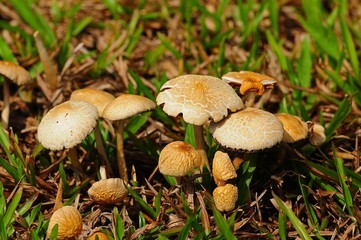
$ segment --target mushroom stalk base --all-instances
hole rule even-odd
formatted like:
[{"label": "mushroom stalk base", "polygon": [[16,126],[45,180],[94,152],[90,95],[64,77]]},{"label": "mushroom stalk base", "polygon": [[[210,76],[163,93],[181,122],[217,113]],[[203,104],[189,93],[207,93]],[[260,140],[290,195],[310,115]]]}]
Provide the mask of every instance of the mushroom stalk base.
[{"label": "mushroom stalk base", "polygon": [[78,155],[75,148],[70,148],[69,150],[68,148],[68,152],[67,154],[68,158],[70,161],[73,167],[77,170],[82,173],[83,172],[82,169],[81,165],[79,161]]},{"label": "mushroom stalk base", "polygon": [[119,173],[119,177],[125,181],[128,182],[127,168],[124,154],[123,143],[124,122],[123,120],[118,120],[116,123],[116,131],[117,159],[118,169]]},{"label": "mushroom stalk base", "polygon": [[200,126],[194,125],[194,133],[196,144],[196,149],[200,154],[202,159],[201,168],[202,171],[203,167],[203,166],[207,166],[208,170],[210,168],[209,165],[209,164],[206,151],[207,147],[206,144],[204,140],[203,130],[203,126]]},{"label": "mushroom stalk base", "polygon": [[252,107],[254,105],[256,96],[256,92],[255,92],[250,91],[246,93],[244,98],[245,106],[248,107]]},{"label": "mushroom stalk base", "polygon": [[3,102],[4,104],[1,116],[2,120],[2,123],[3,129],[7,129],[8,127],[9,118],[10,108],[10,104],[9,97],[10,99],[9,92],[9,80],[6,78],[4,78],[3,86],[4,102]]}]

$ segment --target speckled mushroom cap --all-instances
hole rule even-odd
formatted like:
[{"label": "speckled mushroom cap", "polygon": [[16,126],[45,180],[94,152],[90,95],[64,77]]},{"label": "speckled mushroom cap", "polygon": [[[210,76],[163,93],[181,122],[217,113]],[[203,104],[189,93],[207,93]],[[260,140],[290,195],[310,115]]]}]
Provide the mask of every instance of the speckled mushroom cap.
[{"label": "speckled mushroom cap", "polygon": [[89,103],[84,101],[67,101],[56,106],[49,111],[42,119],[38,127],[38,140],[45,148],[53,150],[60,150],[64,148],[70,148],[82,142],[85,138],[94,128],[97,122],[98,115],[96,107]]},{"label": "speckled mushroom cap", "polygon": [[282,141],[282,142],[289,143],[294,143],[307,138],[308,134],[308,128],[307,123],[303,121],[298,117],[290,114],[284,113],[278,113],[274,115],[282,122],[284,130],[284,135]]},{"label": "speckled mushroom cap", "polygon": [[243,108],[243,103],[240,97],[236,93],[230,85],[220,79],[211,76],[193,75],[184,75],[167,81],[161,88],[161,90],[156,100],[158,105],[163,106],[163,110],[169,115],[175,117],[181,114],[185,122],[201,126],[202,125],[208,125],[211,120],[217,122],[227,116],[229,111],[233,112]]},{"label": "speckled mushroom cap", "polygon": [[228,154],[221,151],[217,151],[214,156],[212,168],[212,173],[215,181],[218,186],[220,185],[222,181],[226,181],[233,178],[237,177],[237,175],[236,171]]},{"label": "speckled mushroom cap", "polygon": [[321,146],[326,140],[325,129],[322,125],[318,124],[313,124],[312,128],[310,130],[308,138],[310,143],[314,146]]},{"label": "speckled mushroom cap", "polygon": [[181,141],[176,141],[168,144],[164,147],[160,153],[158,167],[159,165],[159,170],[162,174],[170,176],[179,177],[184,176],[200,166],[202,160],[200,154],[194,149],[192,145]]},{"label": "speckled mushroom cap", "polygon": [[15,63],[7,61],[1,61],[0,59],[0,74],[6,77],[18,85],[23,85],[28,83],[32,80],[31,79],[29,72],[27,70],[20,66]]},{"label": "speckled mushroom cap", "polygon": [[51,233],[52,230],[57,223],[58,225],[58,235],[57,239],[71,239],[75,238],[81,234],[82,230],[83,223],[82,222],[82,217],[80,213],[75,207],[71,206],[64,206],[59,209],[55,211],[50,219],[49,226],[48,224],[47,236],[49,237]]},{"label": "speckled mushroom cap", "polygon": [[128,195],[128,191],[125,186],[123,180],[119,178],[112,178],[108,179],[103,179],[94,183],[88,190],[88,194],[93,201],[101,205],[111,205],[121,203]]},{"label": "speckled mushroom cap", "polygon": [[236,202],[238,198],[238,191],[237,187],[230,184],[227,184],[223,186],[218,186],[213,192],[213,196],[216,207],[219,211],[230,211],[234,209],[235,207]]},{"label": "speckled mushroom cap", "polygon": [[281,142],[284,133],[282,122],[276,117],[273,114],[266,111],[254,108],[246,108],[246,109],[232,114],[228,117],[220,122],[212,124],[210,127],[210,132],[212,133],[213,137],[222,147],[238,151],[252,152],[270,148]]},{"label": "speckled mushroom cap", "polygon": [[99,90],[88,88],[83,88],[85,89],[81,89],[73,91],[70,97],[70,100],[81,100],[86,101],[92,104],[97,108],[99,117],[102,117],[103,111],[106,106],[112,101],[116,98],[111,94],[107,92]]},{"label": "speckled mushroom cap", "polygon": [[119,120],[123,120],[140,113],[148,111],[153,109],[157,106],[153,101],[145,97],[137,95],[129,94],[122,94],[111,102],[106,106],[103,112],[103,117],[112,121]]},{"label": "speckled mushroom cap", "polygon": [[226,81],[231,84],[238,85],[240,85],[240,92],[243,96],[247,91],[256,91],[257,95],[261,95],[264,91],[264,88],[272,88],[273,86],[277,81],[273,78],[269,76],[262,74],[254,72],[248,71],[242,71],[238,72],[230,72],[222,76],[222,79]]}]

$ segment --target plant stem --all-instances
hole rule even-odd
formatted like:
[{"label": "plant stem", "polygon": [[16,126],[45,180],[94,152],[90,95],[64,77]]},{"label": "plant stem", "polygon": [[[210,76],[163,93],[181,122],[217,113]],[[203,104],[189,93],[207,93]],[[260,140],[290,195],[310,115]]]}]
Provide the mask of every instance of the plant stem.
[{"label": "plant stem", "polygon": [[118,169],[119,173],[119,177],[125,181],[128,182],[127,168],[124,154],[123,145],[123,140],[124,124],[124,120],[117,120],[116,123],[116,131],[117,159]]}]

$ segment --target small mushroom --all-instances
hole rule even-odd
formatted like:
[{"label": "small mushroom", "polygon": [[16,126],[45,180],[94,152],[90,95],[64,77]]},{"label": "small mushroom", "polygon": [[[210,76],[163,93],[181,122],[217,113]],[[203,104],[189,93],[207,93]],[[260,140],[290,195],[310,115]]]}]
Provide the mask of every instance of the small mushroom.
[{"label": "small mushroom", "polygon": [[278,113],[274,115],[282,122],[284,130],[284,134],[283,137],[282,142],[289,143],[294,143],[298,142],[307,138],[308,134],[308,127],[306,122],[302,121],[299,117],[286,113]]},{"label": "small mushroom", "polygon": [[238,191],[237,187],[231,184],[227,184],[223,186],[218,186],[213,192],[213,196],[216,208],[220,211],[232,211],[235,207],[238,197]]},{"label": "small mushroom", "polygon": [[121,203],[128,195],[128,191],[125,186],[123,180],[119,178],[110,178],[108,179],[103,179],[96,182],[89,188],[88,193],[88,194],[93,201],[101,205],[112,205]]},{"label": "small mushroom", "polygon": [[102,240],[109,240],[108,235],[102,232],[98,231],[99,232],[96,232],[89,237],[88,240],[97,240],[95,239]]},{"label": "small mushroom", "polygon": [[321,146],[326,140],[325,129],[322,125],[318,124],[312,124],[309,130],[308,141],[309,139],[310,144],[317,147]]},{"label": "small mushroom", "polygon": [[58,225],[58,234],[57,239],[61,240],[62,239],[71,239],[75,238],[81,234],[83,228],[82,217],[80,213],[75,207],[71,206],[64,206],[54,212],[50,220],[48,227],[47,233],[47,237],[48,239],[55,225]]},{"label": "small mushroom", "polygon": [[237,174],[234,166],[228,154],[221,151],[217,151],[214,156],[212,168],[212,172],[215,182],[218,186],[222,186],[226,184],[226,181],[237,177]]},{"label": "small mushroom", "polygon": [[123,142],[124,122],[126,119],[135,115],[154,109],[156,105],[153,101],[145,97],[131,94],[122,94],[111,102],[106,106],[103,112],[103,118],[113,121],[115,121],[116,129],[117,153],[117,159],[119,175],[124,181],[128,181],[127,169],[126,164],[123,147]]},{"label": "small mushroom", "polygon": [[3,88],[4,98],[4,104],[3,109],[1,115],[2,121],[2,125],[4,129],[8,128],[9,121],[10,107],[10,101],[9,80],[20,86],[20,85],[24,85],[29,83],[31,80],[30,73],[22,67],[12,62],[6,61],[1,61],[0,59],[0,75],[4,76]]}]

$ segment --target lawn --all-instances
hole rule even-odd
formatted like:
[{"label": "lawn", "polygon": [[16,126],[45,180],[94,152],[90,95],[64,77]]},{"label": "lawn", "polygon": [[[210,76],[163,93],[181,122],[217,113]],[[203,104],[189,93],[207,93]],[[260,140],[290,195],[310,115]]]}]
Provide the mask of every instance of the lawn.
[{"label": "lawn", "polygon": [[[302,0],[298,1],[254,0],[219,1],[155,0],[88,0],[76,1],[54,0],[0,0],[0,60],[12,62],[29,71],[25,78],[29,82],[20,86],[9,80],[8,73],[0,72],[2,121],[0,132],[0,239],[58,239],[70,224],[76,231],[74,239],[87,239],[96,233],[103,232],[93,239],[361,239],[361,177],[360,173],[361,109],[360,53],[361,41],[361,7],[357,0]],[[230,137],[217,137],[229,120],[252,109],[265,113],[259,120],[266,120],[255,129],[265,130],[276,115],[289,114],[301,119],[307,135],[295,143],[284,142],[283,123],[281,137],[271,146],[247,150],[221,143],[239,135],[241,125],[249,130],[258,116],[247,117],[232,124],[240,127],[229,130]],[[178,104],[170,103],[170,92],[178,86],[174,81],[192,76],[199,75],[185,86],[180,98],[204,99],[195,95],[209,87],[193,83],[201,79],[217,82],[231,92],[218,92],[210,98],[215,104],[228,106],[221,113],[206,115],[204,124],[192,122],[191,117],[202,118],[203,114],[196,112],[204,102],[195,104],[191,110],[184,110],[190,99]],[[70,102],[77,91],[88,88],[108,93],[110,100],[128,97],[134,100],[111,111],[107,100],[100,100],[104,111],[93,106],[89,101],[95,101],[95,91],[91,93],[88,101],[83,94],[79,97],[84,113],[67,105],[63,124],[50,130],[41,130],[53,109]],[[246,79],[242,83],[225,81],[226,73],[248,71],[263,74],[269,85],[255,84],[245,93]],[[166,163],[171,167],[179,168],[195,163],[181,176],[165,174],[163,164],[176,152],[175,160]],[[220,179],[214,169],[226,165],[234,170],[230,179]],[[71,145],[62,145],[68,135],[83,135],[82,139]],[[236,203],[227,209],[220,206],[233,192]],[[236,142],[248,145],[258,141],[254,132],[250,137]],[[231,188],[218,201],[214,193],[226,186]],[[184,158],[185,149],[196,159],[183,163],[175,162]],[[77,118],[81,124],[68,131],[69,118]],[[49,223],[61,209],[64,219],[57,224]],[[97,186],[96,181],[111,179],[105,191]],[[112,199],[105,203],[93,196],[99,193]],[[261,140],[267,141],[277,133],[261,133]],[[216,163],[221,150],[229,162]],[[314,139],[317,129],[324,130],[320,139]],[[4,120],[5,110],[9,108],[9,119]],[[16,70],[10,74],[16,75],[24,70]],[[246,106],[236,104],[241,98]],[[86,133],[74,132],[87,128]],[[169,149],[178,143],[178,149]],[[85,116],[93,113],[93,118]]]}]

